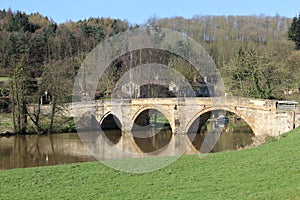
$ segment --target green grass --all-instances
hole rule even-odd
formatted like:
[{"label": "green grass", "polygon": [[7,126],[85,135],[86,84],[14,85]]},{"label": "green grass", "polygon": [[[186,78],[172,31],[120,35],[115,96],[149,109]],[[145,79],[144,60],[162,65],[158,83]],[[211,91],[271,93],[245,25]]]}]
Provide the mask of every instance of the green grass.
[{"label": "green grass", "polygon": [[[169,124],[169,122],[167,118],[161,113],[157,113],[156,120],[157,123],[165,123]],[[153,114],[150,118],[150,123],[154,123],[155,122],[155,118]]]},{"label": "green grass", "polygon": [[13,114],[9,113],[0,113],[0,132],[4,132],[8,131],[11,132],[13,131],[13,122],[11,116]]},{"label": "green grass", "polygon": [[[0,191],[0,199],[300,199],[300,128],[284,135],[281,140],[267,143],[257,148],[237,151],[210,154],[201,159],[196,155],[182,157],[170,166],[154,172],[142,174],[130,174],[121,172],[108,168],[97,162],[53,166],[0,171],[1,186]],[[147,158],[147,159],[115,161],[113,162],[135,162],[139,164],[145,164],[151,162],[155,159],[165,159],[163,158]]]},{"label": "green grass", "polygon": [[12,79],[9,77],[0,77],[0,82],[7,82]]},{"label": "green grass", "polygon": [[[75,132],[76,130],[73,118],[71,118],[56,116],[54,122],[54,131],[57,132]],[[12,113],[0,113],[0,133],[3,132],[14,132],[13,125]],[[45,128],[45,129],[49,127],[50,119],[50,117],[48,116],[44,116],[40,118],[40,123],[41,127]],[[31,134],[34,133],[35,133],[35,129],[32,127],[34,126],[31,120],[28,124],[27,127],[28,128],[27,133]]]}]

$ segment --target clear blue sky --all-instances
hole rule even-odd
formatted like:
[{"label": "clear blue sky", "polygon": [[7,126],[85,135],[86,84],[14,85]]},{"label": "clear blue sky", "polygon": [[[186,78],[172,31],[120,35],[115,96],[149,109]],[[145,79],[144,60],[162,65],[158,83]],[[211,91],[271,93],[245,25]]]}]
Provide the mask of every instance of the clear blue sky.
[{"label": "clear blue sky", "polygon": [[300,10],[300,0],[231,0],[0,0],[0,9],[8,9],[9,7],[14,11],[19,10],[24,11],[29,14],[37,12],[52,19],[58,23],[62,23],[68,20],[77,21],[81,19],[85,19],[91,17],[108,17],[128,20],[131,23],[143,23],[151,16],[156,16],[161,18],[166,17],[183,16],[181,17],[190,18],[196,15],[258,15],[263,14],[273,16],[279,14],[280,16],[293,17],[299,14]]}]

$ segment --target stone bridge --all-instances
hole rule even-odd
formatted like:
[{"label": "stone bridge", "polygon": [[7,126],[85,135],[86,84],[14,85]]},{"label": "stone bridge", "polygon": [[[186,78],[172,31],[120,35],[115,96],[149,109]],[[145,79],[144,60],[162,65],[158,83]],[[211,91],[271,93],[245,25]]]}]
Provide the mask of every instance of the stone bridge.
[{"label": "stone bridge", "polygon": [[[212,98],[150,98],[109,100],[89,101],[65,105],[63,111],[65,116],[73,116],[78,119],[84,116],[92,116],[98,126],[108,119],[116,121],[121,130],[117,140],[110,140],[110,135],[99,134],[99,131],[86,131],[79,133],[81,139],[85,144],[91,153],[99,159],[117,159],[127,157],[144,157],[154,155],[162,155],[175,156],[184,153],[208,152],[212,149],[201,150],[196,148],[189,137],[189,130],[196,125],[202,124],[216,111],[228,111],[234,113],[244,120],[250,127],[256,136],[265,135],[270,135],[277,136],[290,130],[300,125],[300,111],[296,106],[296,102],[242,98],[225,98],[216,97]],[[145,117],[145,111],[158,111],[164,115],[169,122],[172,131],[171,135],[162,137],[167,138],[165,143],[158,144],[157,140],[164,140],[163,138],[147,140],[139,144],[135,137],[132,130],[137,122]],[[157,147],[152,150],[145,152],[142,145],[148,146],[147,142]],[[42,107],[48,111],[51,105]]]},{"label": "stone bridge", "polygon": [[91,112],[96,118],[100,125],[106,117],[111,114],[115,116],[120,121],[123,132],[131,131],[135,120],[136,120],[143,111],[153,109],[159,111],[168,119],[173,133],[186,133],[190,127],[195,121],[206,113],[216,110],[223,110],[231,112],[237,115],[245,121],[251,128],[254,134],[258,136],[267,134],[276,136],[291,130],[300,125],[300,111],[294,102],[271,100],[267,100],[243,98],[231,98],[221,99],[216,97],[214,98],[148,98],[116,100],[101,100],[93,102],[84,102],[73,104],[73,109],[70,104],[64,115],[75,116],[79,116],[86,112]]}]

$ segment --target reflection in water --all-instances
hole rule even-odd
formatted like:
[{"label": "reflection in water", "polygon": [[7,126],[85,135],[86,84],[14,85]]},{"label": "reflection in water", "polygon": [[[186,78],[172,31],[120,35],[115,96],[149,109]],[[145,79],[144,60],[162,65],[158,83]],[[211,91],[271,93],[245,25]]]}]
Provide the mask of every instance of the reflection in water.
[{"label": "reflection in water", "polygon": [[107,139],[113,144],[117,144],[120,140],[122,136],[122,132],[121,130],[122,128],[121,123],[117,117],[112,114],[109,114],[103,121],[101,124],[101,128],[103,131]]},{"label": "reflection in water", "polygon": [[132,131],[134,141],[138,148],[140,152],[144,153],[159,154],[163,150],[167,148],[171,140],[172,136],[172,130],[169,122],[165,116],[159,111],[155,109],[147,109],[140,113],[138,117],[135,119]]},{"label": "reflection in water", "polygon": [[90,161],[95,160],[88,152],[79,139],[76,133],[66,134],[57,134],[37,136],[36,135],[24,136],[13,136],[9,138],[0,138],[0,169],[20,168],[29,167],[51,165],[71,163],[78,162]]},{"label": "reflection in water", "polygon": [[[154,129],[153,130],[149,129],[151,130],[141,131],[134,131],[134,136],[135,134],[134,140],[136,144],[143,153],[151,153],[157,151],[162,150],[168,146],[172,137],[172,131],[171,129],[167,129],[158,131]],[[145,131],[146,132],[150,135],[147,137],[138,137],[141,135],[145,135]]]},{"label": "reflection in water", "polygon": [[[120,129],[114,130],[104,130],[104,132],[94,131],[89,131],[80,135],[80,140],[77,133],[54,134],[38,136],[34,135],[28,136],[15,136],[8,138],[4,137],[0,138],[0,169],[20,168],[27,167],[51,165],[89,161],[95,160],[91,153],[98,155],[97,159],[118,159],[125,158],[124,152],[136,152],[133,148],[137,148],[137,152],[141,153],[149,153],[149,155],[169,155],[169,147],[173,137],[171,129],[168,125],[162,123],[162,119],[155,117],[155,123],[148,123],[148,125],[132,131],[129,135],[133,135],[132,140],[128,139],[125,133],[121,133]],[[253,133],[248,125],[242,121],[233,122],[231,117],[229,123],[224,128],[216,144],[211,152],[218,152],[228,150],[232,150],[252,144]],[[200,123],[201,127],[194,126],[198,129],[192,129],[187,134],[193,146],[199,151],[203,143],[204,138],[208,131],[214,128],[214,122],[208,120],[206,124]],[[152,124],[161,128],[160,130],[152,126]],[[83,144],[82,140],[87,147],[88,145],[89,152]],[[205,115],[202,119],[208,119]],[[132,146],[133,142],[136,146]]]},{"label": "reflection in water", "polygon": [[234,150],[245,147],[252,144],[252,139],[254,135],[251,129],[244,120],[240,119],[235,122],[236,116],[232,116],[228,119],[229,123],[225,125],[223,123],[221,126],[215,121],[211,118],[203,124],[195,129],[192,127],[187,134],[188,137],[193,146],[199,151],[200,151],[202,145],[204,145],[204,139],[207,134],[211,132],[217,128],[222,128],[222,131],[220,135],[216,134],[216,143],[213,147],[210,152],[218,152],[230,150]]}]

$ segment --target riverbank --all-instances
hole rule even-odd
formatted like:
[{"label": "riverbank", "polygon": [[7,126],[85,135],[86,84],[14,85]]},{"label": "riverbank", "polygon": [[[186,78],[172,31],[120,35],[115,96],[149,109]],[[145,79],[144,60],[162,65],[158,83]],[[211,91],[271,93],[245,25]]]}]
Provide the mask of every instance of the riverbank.
[{"label": "riverbank", "polygon": [[8,136],[13,134],[13,122],[11,116],[13,114],[9,113],[0,113],[0,136]]},{"label": "riverbank", "polygon": [[[8,170],[0,171],[0,178],[1,182],[0,193],[0,199],[96,199],[193,199],[297,199],[300,195],[300,127],[288,133],[283,135],[281,139],[264,144],[256,148],[243,150],[210,154],[200,159],[198,155],[188,156],[183,156],[170,166],[154,172],[142,174],[129,174],[117,171],[106,167],[98,162],[81,163],[46,167],[42,167]],[[144,159],[134,160],[140,164],[151,162],[155,159],[163,159],[161,158],[148,158]],[[129,158],[126,162],[132,162]]]},{"label": "riverbank", "polygon": [[[55,134],[56,133],[69,133],[76,132],[76,128],[72,117],[62,117],[56,116],[55,120],[53,125]],[[0,116],[0,137],[8,137],[16,135],[14,132],[13,124],[12,115],[11,113],[1,113]],[[32,123],[28,123],[28,129],[26,134],[24,135],[28,135],[37,134],[36,130],[33,127],[32,129],[33,125]],[[43,128],[45,128],[44,134],[45,133],[47,133],[47,128],[45,127],[49,127],[50,119],[46,118],[45,116],[42,120],[46,121],[44,123],[42,122],[41,124]]]}]

